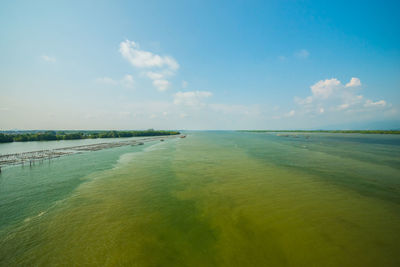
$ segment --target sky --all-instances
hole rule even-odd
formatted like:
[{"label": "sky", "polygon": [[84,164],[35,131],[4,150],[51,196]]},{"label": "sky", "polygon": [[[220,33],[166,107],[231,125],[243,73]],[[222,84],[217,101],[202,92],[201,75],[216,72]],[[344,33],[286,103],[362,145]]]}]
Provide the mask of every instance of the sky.
[{"label": "sky", "polygon": [[400,129],[400,36],[399,1],[153,1],[17,1],[0,1],[0,130],[21,129],[188,129],[196,130],[265,129]]}]

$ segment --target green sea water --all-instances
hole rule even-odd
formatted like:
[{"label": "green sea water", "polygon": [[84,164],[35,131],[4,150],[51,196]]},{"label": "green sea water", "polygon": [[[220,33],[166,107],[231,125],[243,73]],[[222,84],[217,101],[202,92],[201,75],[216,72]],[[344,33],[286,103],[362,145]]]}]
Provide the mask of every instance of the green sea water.
[{"label": "green sea water", "polygon": [[192,266],[400,266],[400,137],[391,135],[331,134],[301,134],[296,137],[282,137],[269,133],[219,132],[188,132],[185,139],[178,138],[136,147],[124,147],[68,156],[31,166],[5,168],[0,176],[0,266],[6,266]]}]

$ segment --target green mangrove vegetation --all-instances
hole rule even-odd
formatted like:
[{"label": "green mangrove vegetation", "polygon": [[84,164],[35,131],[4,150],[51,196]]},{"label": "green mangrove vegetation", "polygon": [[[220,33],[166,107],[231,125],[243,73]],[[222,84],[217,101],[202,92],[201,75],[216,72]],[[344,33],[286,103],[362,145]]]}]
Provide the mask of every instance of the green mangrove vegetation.
[{"label": "green mangrove vegetation", "polygon": [[370,134],[400,134],[400,130],[240,130],[240,132],[255,132],[259,133],[270,132],[278,132],[297,133],[349,133]]},{"label": "green mangrove vegetation", "polygon": [[137,137],[146,136],[156,136],[173,135],[177,135],[181,133],[179,131],[175,131],[157,130],[150,129],[148,130],[124,131],[17,131],[9,131],[0,133],[0,143],[15,142],[38,141],[66,140],[86,139],[105,138]]}]

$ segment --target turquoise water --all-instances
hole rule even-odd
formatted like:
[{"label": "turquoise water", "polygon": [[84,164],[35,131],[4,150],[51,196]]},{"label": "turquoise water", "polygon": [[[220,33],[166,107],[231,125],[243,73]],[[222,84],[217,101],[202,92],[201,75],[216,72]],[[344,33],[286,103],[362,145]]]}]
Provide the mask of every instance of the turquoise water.
[{"label": "turquoise water", "polygon": [[391,135],[329,134],[305,134],[298,137],[279,137],[274,134],[233,132],[188,132],[187,138],[154,142],[138,147],[123,147],[69,156],[32,166],[6,168],[0,176],[0,263],[4,266],[16,265],[169,266],[400,266],[400,137]]},{"label": "turquoise water", "polygon": [[43,150],[56,149],[68,147],[96,144],[102,143],[117,142],[129,141],[138,139],[142,139],[144,137],[131,137],[127,138],[109,138],[87,139],[70,140],[44,141],[18,142],[6,143],[0,143],[0,155],[36,151]]}]

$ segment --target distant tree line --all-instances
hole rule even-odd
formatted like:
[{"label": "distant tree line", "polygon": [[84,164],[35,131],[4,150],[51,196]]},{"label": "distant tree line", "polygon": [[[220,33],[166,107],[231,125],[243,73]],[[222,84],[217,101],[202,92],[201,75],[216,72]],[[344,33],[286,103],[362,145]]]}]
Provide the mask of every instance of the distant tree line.
[{"label": "distant tree line", "polygon": [[133,131],[68,131],[59,131],[27,132],[22,132],[14,133],[10,132],[6,133],[0,133],[0,143],[15,142],[38,141],[65,140],[87,139],[104,138],[111,138],[132,137],[149,136],[153,136],[176,135],[181,133],[178,131],[171,131],[157,130],[149,129],[151,130]]},{"label": "distant tree line", "polygon": [[258,133],[267,132],[280,132],[299,133],[351,133],[372,134],[400,134],[400,130],[239,130],[242,132],[260,132]]}]

